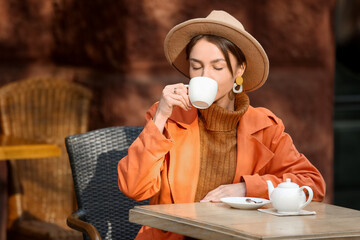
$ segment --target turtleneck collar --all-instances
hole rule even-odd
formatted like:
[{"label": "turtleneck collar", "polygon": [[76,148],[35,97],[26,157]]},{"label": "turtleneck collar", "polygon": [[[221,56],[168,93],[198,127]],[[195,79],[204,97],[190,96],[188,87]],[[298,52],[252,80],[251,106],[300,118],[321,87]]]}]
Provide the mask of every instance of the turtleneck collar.
[{"label": "turtleneck collar", "polygon": [[228,110],[217,105],[213,103],[209,108],[205,109],[199,109],[199,119],[203,122],[206,129],[212,131],[230,131],[236,129],[239,122],[244,113],[246,112],[249,106],[249,99],[247,95],[243,92],[236,95],[235,102],[234,111]]}]

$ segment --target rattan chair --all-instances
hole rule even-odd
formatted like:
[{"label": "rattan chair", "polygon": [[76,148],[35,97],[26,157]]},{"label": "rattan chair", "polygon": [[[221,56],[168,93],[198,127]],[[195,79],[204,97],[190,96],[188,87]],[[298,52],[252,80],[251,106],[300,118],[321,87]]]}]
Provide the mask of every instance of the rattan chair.
[{"label": "rattan chair", "polygon": [[69,216],[67,221],[69,226],[84,233],[84,239],[101,239],[112,240],[134,239],[141,226],[128,222],[128,211],[136,205],[141,205],[148,204],[148,200],[137,202],[127,197],[119,190],[118,185],[117,165],[118,161],[126,155],[128,148],[142,130],[142,127],[112,127],[100,129],[77,135],[69,136],[65,140],[71,166],[79,210]]},{"label": "rattan chair", "polygon": [[69,135],[81,133],[88,131],[88,116],[91,98],[90,90],[78,84],[64,80],[49,78],[33,78],[10,83],[0,88],[1,127],[4,134],[49,143],[58,144],[62,150],[61,157],[39,159],[9,160],[10,191],[9,196],[9,218],[8,223],[9,239],[81,239],[82,235],[66,226],[66,218],[76,207],[74,188],[71,173],[64,142],[64,138]]}]

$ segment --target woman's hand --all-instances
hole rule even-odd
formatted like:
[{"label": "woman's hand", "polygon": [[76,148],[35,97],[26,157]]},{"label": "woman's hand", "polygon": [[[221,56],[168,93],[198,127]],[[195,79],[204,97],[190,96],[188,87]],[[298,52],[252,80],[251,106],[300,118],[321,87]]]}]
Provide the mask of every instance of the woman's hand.
[{"label": "woman's hand", "polygon": [[162,133],[167,120],[172,113],[174,106],[178,106],[187,111],[191,108],[190,100],[189,100],[187,87],[184,84],[180,83],[178,84],[168,85],[163,89],[161,99],[160,97],[159,105],[155,114],[153,120],[155,124]]},{"label": "woman's hand", "polygon": [[201,202],[220,202],[220,199],[224,197],[245,197],[246,195],[246,186],[245,182],[241,182],[241,183],[232,184],[222,185],[211,191],[207,194]]}]

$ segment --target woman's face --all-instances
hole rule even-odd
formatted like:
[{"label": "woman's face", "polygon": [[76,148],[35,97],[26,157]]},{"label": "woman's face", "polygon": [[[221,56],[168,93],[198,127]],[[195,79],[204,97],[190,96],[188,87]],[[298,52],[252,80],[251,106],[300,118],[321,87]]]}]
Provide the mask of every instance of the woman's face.
[{"label": "woman's face", "polygon": [[227,66],[225,58],[223,54],[219,48],[214,44],[204,39],[200,39],[193,47],[190,52],[189,56],[190,70],[190,78],[201,76],[209,77],[217,81],[218,85],[218,91],[214,103],[225,108],[234,107],[233,102],[229,99],[228,94],[232,90],[235,80],[237,76],[241,76],[244,71],[244,65],[238,66],[237,61],[234,55],[229,52],[229,56],[231,65],[234,70],[234,75],[232,75],[231,70]]}]

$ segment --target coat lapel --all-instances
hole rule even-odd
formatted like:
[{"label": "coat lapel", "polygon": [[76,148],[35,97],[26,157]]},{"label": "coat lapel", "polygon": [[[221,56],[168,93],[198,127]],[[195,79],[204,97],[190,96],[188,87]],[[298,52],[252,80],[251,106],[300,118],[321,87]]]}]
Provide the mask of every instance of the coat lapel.
[{"label": "coat lapel", "polygon": [[172,138],[174,139],[174,146],[170,151],[169,183],[174,203],[181,203],[192,202],[195,197],[195,193],[198,180],[200,165],[200,145],[199,147],[200,140],[197,113],[197,109],[193,108],[191,111],[186,112],[178,108],[179,109],[174,110],[168,122],[168,128]]},{"label": "coat lapel", "polygon": [[257,135],[262,130],[274,124],[264,113],[255,110],[253,107],[249,106],[249,108],[240,121],[237,136],[238,139],[237,144],[237,167],[235,176],[234,183],[241,181],[241,176],[246,175],[252,175],[258,172],[265,167],[268,162],[272,159],[274,155],[259,139]]}]

